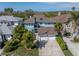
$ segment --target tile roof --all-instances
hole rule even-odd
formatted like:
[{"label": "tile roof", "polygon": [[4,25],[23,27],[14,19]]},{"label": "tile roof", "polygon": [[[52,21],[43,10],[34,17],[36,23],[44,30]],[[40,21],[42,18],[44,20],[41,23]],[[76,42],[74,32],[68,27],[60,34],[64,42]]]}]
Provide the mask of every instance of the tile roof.
[{"label": "tile roof", "polygon": [[64,23],[68,21],[70,19],[67,19],[71,17],[71,15],[69,14],[64,14],[64,15],[53,17],[49,19],[54,21],[52,22],[57,22]]},{"label": "tile roof", "polygon": [[58,33],[53,29],[55,28],[49,27],[44,27],[42,28],[38,28],[37,32],[38,30],[38,35],[42,36],[40,37],[52,36],[52,37],[56,35]]},{"label": "tile roof", "polygon": [[[69,20],[67,19],[71,17],[70,14],[64,14],[64,15],[52,17],[53,18],[48,18],[43,15],[36,15],[30,19],[25,20],[24,23],[34,23],[34,17],[36,17],[36,21],[39,22],[53,22],[51,23],[59,22],[64,23],[68,21]],[[44,18],[42,20],[39,18]]]},{"label": "tile roof", "polygon": [[27,19],[29,20],[25,20],[24,23],[34,23],[34,19]]}]

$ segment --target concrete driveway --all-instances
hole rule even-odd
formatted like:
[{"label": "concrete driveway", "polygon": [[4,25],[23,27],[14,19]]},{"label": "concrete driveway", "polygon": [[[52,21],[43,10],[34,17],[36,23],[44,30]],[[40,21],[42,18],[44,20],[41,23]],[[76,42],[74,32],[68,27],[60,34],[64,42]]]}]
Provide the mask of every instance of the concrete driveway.
[{"label": "concrete driveway", "polygon": [[70,40],[73,40],[73,36],[72,38],[68,38],[64,37],[63,38],[67,45],[69,49],[74,56],[79,56],[79,43],[75,43]]},{"label": "concrete driveway", "polygon": [[39,47],[39,55],[42,56],[64,56],[64,55],[61,49],[56,41],[57,40],[48,40],[48,41],[45,45],[45,46],[40,49]]},{"label": "concrete driveway", "polygon": [[0,57],[1,55],[1,54],[3,50],[4,49],[0,49]]}]

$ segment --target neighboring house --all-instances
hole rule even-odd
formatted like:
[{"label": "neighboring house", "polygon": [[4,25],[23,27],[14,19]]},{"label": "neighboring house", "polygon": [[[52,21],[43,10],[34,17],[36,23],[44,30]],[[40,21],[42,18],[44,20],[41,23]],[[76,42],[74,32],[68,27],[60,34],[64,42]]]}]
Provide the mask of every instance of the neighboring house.
[{"label": "neighboring house", "polygon": [[0,45],[3,44],[1,42],[3,42],[5,40],[10,40],[12,37],[12,32],[15,26],[16,27],[18,25],[23,23],[22,18],[10,16],[0,16]]},{"label": "neighboring house", "polygon": [[10,30],[6,24],[4,24],[0,26],[1,35],[3,40],[8,39],[6,40],[10,40],[12,35],[12,31]]},{"label": "neighboring house", "polygon": [[7,24],[7,26],[15,26],[22,23],[22,18],[10,16],[0,16],[0,25],[5,24]]}]

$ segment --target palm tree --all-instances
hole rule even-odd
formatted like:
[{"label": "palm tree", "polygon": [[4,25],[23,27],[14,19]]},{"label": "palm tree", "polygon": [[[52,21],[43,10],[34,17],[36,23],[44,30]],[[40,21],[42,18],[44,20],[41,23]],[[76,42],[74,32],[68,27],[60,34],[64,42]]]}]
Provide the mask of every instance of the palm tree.
[{"label": "palm tree", "polygon": [[74,29],[74,33],[77,27],[77,22],[79,18],[79,14],[74,12],[71,13],[71,18],[73,22]]},{"label": "palm tree", "polygon": [[74,11],[76,9],[74,5],[71,9]]},{"label": "palm tree", "polygon": [[57,30],[58,35],[62,33],[61,32],[63,28],[62,24],[60,23],[56,23],[55,26],[54,25],[56,32]]}]

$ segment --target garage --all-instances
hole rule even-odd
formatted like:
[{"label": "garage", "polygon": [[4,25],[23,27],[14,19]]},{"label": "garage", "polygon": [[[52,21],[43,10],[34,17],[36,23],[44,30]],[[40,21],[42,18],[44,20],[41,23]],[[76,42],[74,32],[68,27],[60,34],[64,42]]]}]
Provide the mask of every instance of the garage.
[{"label": "garage", "polygon": [[49,37],[49,40],[55,40],[55,37]]},{"label": "garage", "polygon": [[49,28],[51,27],[47,28],[39,28],[38,30],[38,34],[39,40],[55,40],[55,37],[56,33],[53,28]]},{"label": "garage", "polygon": [[55,37],[39,37],[40,40],[55,40]]}]

